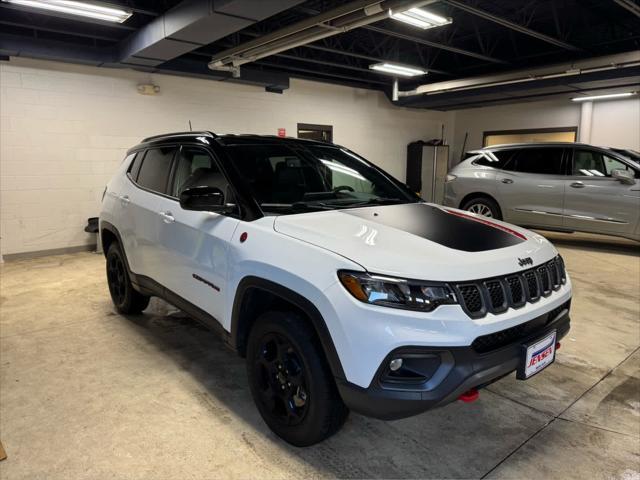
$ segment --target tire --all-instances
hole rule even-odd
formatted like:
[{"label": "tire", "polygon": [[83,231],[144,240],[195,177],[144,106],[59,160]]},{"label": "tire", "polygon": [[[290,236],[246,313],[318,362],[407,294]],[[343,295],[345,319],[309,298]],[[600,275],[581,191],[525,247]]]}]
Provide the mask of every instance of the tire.
[{"label": "tire", "polygon": [[313,445],[336,433],[343,425],[349,413],[339,394],[328,364],[314,332],[303,318],[292,312],[267,312],[258,318],[249,335],[247,350],[247,370],[250,388],[255,403],[264,421],[274,433],[290,444],[300,447]]},{"label": "tire", "polygon": [[114,305],[119,312],[125,314],[139,314],[149,305],[150,297],[143,295],[135,290],[132,285],[126,265],[126,261],[120,246],[117,242],[113,242],[109,247],[106,258],[106,266],[107,280],[111,297]]},{"label": "tire", "polygon": [[498,220],[502,220],[502,216],[500,208],[497,203],[493,199],[486,197],[475,197],[465,202],[461,208],[468,211],[490,218],[494,218]]}]

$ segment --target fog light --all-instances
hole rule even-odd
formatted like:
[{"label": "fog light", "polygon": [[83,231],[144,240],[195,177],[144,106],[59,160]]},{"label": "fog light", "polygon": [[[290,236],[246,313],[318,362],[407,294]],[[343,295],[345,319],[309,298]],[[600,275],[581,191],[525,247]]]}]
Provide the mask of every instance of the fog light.
[{"label": "fog light", "polygon": [[389,367],[391,371],[395,371],[399,370],[402,366],[403,362],[402,358],[398,358],[390,361]]}]

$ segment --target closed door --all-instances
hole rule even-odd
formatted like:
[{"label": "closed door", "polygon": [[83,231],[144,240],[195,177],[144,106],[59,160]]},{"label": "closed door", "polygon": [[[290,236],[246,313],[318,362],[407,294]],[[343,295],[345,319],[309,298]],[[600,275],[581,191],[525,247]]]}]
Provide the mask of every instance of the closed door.
[{"label": "closed door", "polygon": [[496,176],[498,199],[505,220],[517,224],[527,226],[539,226],[560,227],[562,223],[563,206],[566,178],[563,167],[565,149],[558,147],[530,147],[517,150]]},{"label": "closed door", "polygon": [[[576,148],[573,154],[571,174],[568,178],[568,185],[565,202],[565,225],[576,230],[604,233],[628,234],[632,233],[640,215],[640,180],[637,173],[628,165],[616,158],[598,150]],[[636,178],[634,185],[625,184],[612,177],[611,172],[616,169],[633,171]]]},{"label": "closed door", "polygon": [[166,191],[172,160],[176,150],[175,146],[148,149],[141,161],[141,165],[136,165],[137,158],[129,175],[131,180],[128,184],[121,200],[122,207],[127,213],[122,217],[126,220],[121,231],[125,245],[125,250],[132,272],[158,280],[162,258],[158,248],[158,203]]},{"label": "closed door", "polygon": [[167,288],[186,300],[202,309],[219,321],[225,319],[225,304],[224,299],[228,270],[228,257],[229,243],[239,222],[237,218],[210,212],[182,210],[178,200],[180,194],[185,188],[199,186],[211,186],[219,188],[226,193],[227,202],[232,203],[228,183],[212,157],[207,151],[197,147],[182,146],[178,154],[176,160],[168,197],[161,199],[158,206],[159,246],[163,261],[161,268],[161,283]]}]

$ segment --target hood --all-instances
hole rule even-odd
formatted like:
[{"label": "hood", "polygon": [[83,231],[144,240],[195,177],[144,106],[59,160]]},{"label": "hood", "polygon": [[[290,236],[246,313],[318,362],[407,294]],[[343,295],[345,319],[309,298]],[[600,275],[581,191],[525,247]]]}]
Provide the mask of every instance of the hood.
[{"label": "hood", "polygon": [[357,263],[369,272],[418,279],[441,281],[460,281],[486,278],[515,272],[531,267],[528,257],[536,265],[552,259],[557,253],[552,245],[542,236],[518,227],[458,210],[425,203],[379,206],[279,216],[274,223],[274,229],[278,232],[334,252]]}]

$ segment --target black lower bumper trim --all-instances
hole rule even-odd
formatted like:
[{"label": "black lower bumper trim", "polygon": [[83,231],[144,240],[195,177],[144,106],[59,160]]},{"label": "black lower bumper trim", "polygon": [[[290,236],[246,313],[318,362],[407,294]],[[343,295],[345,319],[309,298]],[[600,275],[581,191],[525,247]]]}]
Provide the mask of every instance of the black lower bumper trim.
[{"label": "black lower bumper trim", "polygon": [[[364,415],[385,420],[392,420],[412,416],[437,407],[443,406],[455,400],[463,393],[473,388],[482,388],[517,370],[523,360],[522,345],[532,340],[542,337],[553,330],[557,331],[558,340],[566,335],[570,328],[570,318],[568,313],[539,329],[527,337],[487,353],[478,353],[471,347],[404,347],[393,352],[385,360],[369,388],[364,388],[343,380],[337,380],[338,389],[344,401],[351,410]],[[440,355],[442,363],[438,371],[431,380],[418,388],[410,386],[393,386],[381,381],[382,372],[391,357],[402,356],[403,352]]]}]

